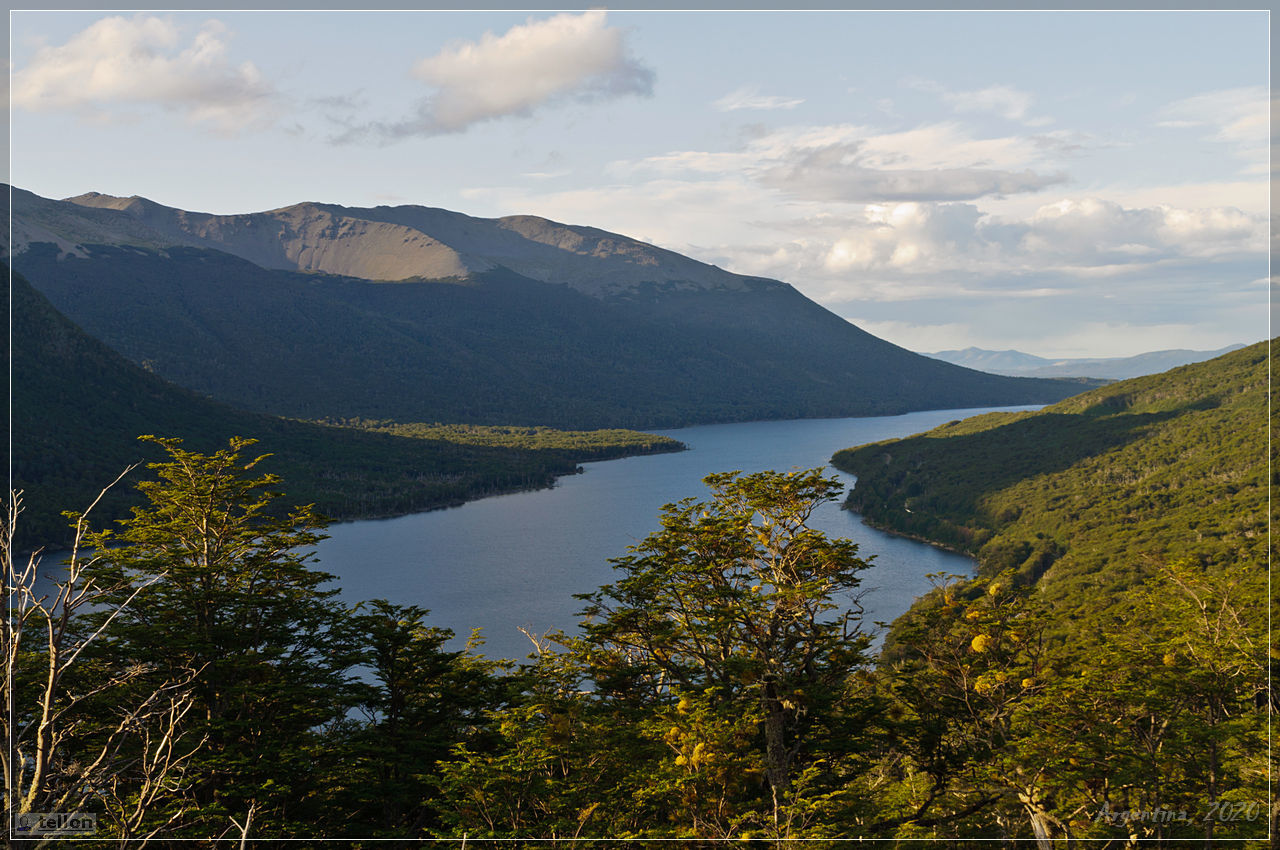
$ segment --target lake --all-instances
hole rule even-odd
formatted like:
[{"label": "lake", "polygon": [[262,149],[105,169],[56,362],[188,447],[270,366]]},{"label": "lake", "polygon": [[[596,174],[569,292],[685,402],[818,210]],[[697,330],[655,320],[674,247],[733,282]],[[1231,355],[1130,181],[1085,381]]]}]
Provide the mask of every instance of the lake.
[{"label": "lake", "polygon": [[[929,411],[889,417],[751,422],[657,431],[685,442],[689,451],[584,464],[584,474],[561,477],[554,488],[487,498],[458,507],[388,519],[338,523],[317,549],[318,567],[337,576],[347,602],[378,598],[430,608],[429,624],[453,629],[459,647],[474,627],[481,629],[486,656],[524,659],[534,647],[520,630],[521,626],[538,635],[553,629],[573,630],[582,603],[572,597],[615,580],[609,562],[658,528],[661,507],[682,498],[708,495],[701,479],[712,472],[804,469],[827,466],[831,455],[842,448],[917,433],[949,421],[995,410],[1027,410],[1033,407]],[[815,513],[811,524],[829,535],[855,540],[861,557],[875,556],[871,568],[863,573],[865,620],[889,622],[905,611],[913,599],[929,589],[928,573],[972,574],[971,559],[872,529],[833,502]],[[848,488],[854,479],[839,474]]]}]

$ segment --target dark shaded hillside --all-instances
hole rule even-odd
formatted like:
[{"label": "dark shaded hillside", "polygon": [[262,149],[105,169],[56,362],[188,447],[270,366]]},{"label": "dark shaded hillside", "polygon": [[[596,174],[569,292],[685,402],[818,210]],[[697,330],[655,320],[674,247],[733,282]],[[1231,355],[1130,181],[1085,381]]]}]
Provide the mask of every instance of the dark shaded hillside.
[{"label": "dark shaded hillside", "polygon": [[498,267],[465,281],[377,283],[351,278],[264,269],[226,253],[172,246],[164,252],[106,246],[88,247],[90,258],[64,257],[46,243],[33,245],[15,261],[57,306],[92,335],[167,379],[244,408],[290,416],[537,425],[578,428],[675,426],[697,422],[901,413],[909,410],[1056,401],[1081,389],[1082,384],[992,376],[925,358],[877,339],[774,280],[739,278],[737,289],[682,288],[678,282],[640,285],[605,300],[566,287],[534,281]]},{"label": "dark shaded hillside", "polygon": [[922,435],[840,451],[832,462],[859,479],[846,504],[874,524],[976,554],[984,576],[1013,568],[1024,581],[1038,581],[1046,599],[1068,611],[1104,607],[1124,589],[1135,586],[1155,565],[1188,558],[1208,572],[1245,564],[1264,570],[1267,533],[1266,505],[1267,343],[1260,343],[1209,361],[1096,389],[1034,413],[988,415],[951,423]]},{"label": "dark shaded hillside", "polygon": [[[275,453],[264,467],[283,476],[292,502],[313,503],[324,513],[336,518],[400,513],[448,505],[495,492],[550,485],[556,475],[572,472],[580,460],[611,455],[607,447],[564,448],[552,440],[540,451],[437,439],[414,438],[286,420],[237,410],[168,383],[136,367],[68,321],[17,274],[12,285],[13,371],[12,402],[14,487],[24,491],[25,512],[20,524],[19,547],[64,542],[67,533],[61,510],[83,510],[96,493],[132,462],[157,459],[157,447],[136,441],[139,434],[182,437],[193,451],[211,452],[223,446],[232,434],[259,438],[258,451]],[[130,485],[115,488],[99,510],[98,522],[125,514],[135,495]],[[675,449],[679,444],[658,436],[614,450],[612,456]]]}]

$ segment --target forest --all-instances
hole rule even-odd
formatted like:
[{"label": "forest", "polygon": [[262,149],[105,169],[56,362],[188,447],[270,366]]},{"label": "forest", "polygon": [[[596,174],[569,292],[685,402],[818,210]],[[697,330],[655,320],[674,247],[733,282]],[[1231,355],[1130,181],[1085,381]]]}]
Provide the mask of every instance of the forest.
[{"label": "forest", "polygon": [[54,307],[89,334],[165,379],[245,410],[303,419],[363,417],[398,421],[547,426],[564,429],[657,428],[749,420],[893,414],[928,408],[1040,403],[1060,400],[1086,387],[1071,381],[1004,377],[968,370],[912,353],[879,340],[779,282],[742,277],[736,289],[687,290],[676,281],[657,281],[605,300],[499,268],[459,281],[378,282],[336,275],[269,269],[219,251],[174,247],[159,251],[90,244],[84,257],[62,257],[50,243],[37,243],[15,258],[15,266]]},{"label": "forest", "polygon": [[[805,523],[816,506],[841,497],[841,485],[818,470],[714,474],[705,479],[707,492],[664,507],[657,530],[613,561],[615,581],[580,595],[583,621],[575,634],[533,635],[528,659],[499,661],[445,646],[452,634],[431,625],[429,611],[380,599],[344,607],[330,577],[307,563],[325,524],[311,506],[271,510],[284,486],[250,439],[235,438],[213,453],[190,451],[175,437],[147,437],[163,458],[150,464],[131,518],[111,529],[89,512],[68,515],[78,542],[56,595],[35,591],[35,562],[9,564],[17,592],[6,631],[10,798],[15,814],[56,811],[93,813],[102,846],[190,839],[333,838],[368,847],[385,838],[596,838],[751,839],[782,846],[799,839],[932,839],[935,846],[960,847],[972,839],[1025,839],[1046,848],[1059,838],[1184,846],[1188,839],[1267,839],[1267,665],[1264,588],[1255,562],[1203,563],[1187,552],[1151,557],[1140,578],[1071,624],[1018,564],[984,569],[978,577],[936,576],[937,589],[900,622],[879,654],[859,603],[867,557],[851,541],[828,538]],[[22,522],[15,503],[6,533]]]},{"label": "forest", "polygon": [[[42,545],[65,546],[73,536],[60,515],[63,510],[86,503],[127,465],[164,456],[157,445],[137,441],[139,433],[182,434],[189,447],[213,452],[232,434],[253,434],[273,456],[274,471],[287,477],[294,500],[312,504],[330,520],[391,515],[444,507],[495,493],[551,486],[557,476],[574,473],[581,462],[683,448],[677,440],[633,431],[578,432],[429,425],[398,425],[300,421],[239,410],[171,383],[130,362],[59,314],[21,275],[14,275],[7,305],[12,320],[13,360],[11,440],[14,488],[25,492],[26,511],[13,543],[25,552]],[[99,520],[125,517],[138,501],[136,488],[125,486],[111,489],[98,505]]]}]

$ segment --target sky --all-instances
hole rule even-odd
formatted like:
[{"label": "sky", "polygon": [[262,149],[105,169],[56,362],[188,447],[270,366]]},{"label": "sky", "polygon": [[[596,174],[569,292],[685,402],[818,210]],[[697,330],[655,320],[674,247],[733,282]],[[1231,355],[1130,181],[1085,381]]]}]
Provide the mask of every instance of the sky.
[{"label": "sky", "polygon": [[914,351],[1011,348],[1046,357],[1126,356],[1166,348],[1211,349],[1268,337],[1269,20],[1266,12],[614,11],[596,9],[561,12],[11,12],[11,175],[14,185],[54,199],[89,192],[141,196],[182,209],[228,214],[261,211],[308,200],[354,206],[415,203],[485,217],[527,214],[619,232],[737,272],[780,279],[862,328]]}]

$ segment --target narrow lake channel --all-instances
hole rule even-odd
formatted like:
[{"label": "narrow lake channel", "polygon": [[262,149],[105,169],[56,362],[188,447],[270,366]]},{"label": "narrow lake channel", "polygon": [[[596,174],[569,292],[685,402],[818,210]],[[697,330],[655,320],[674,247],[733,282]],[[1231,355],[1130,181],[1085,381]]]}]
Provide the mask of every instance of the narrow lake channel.
[{"label": "narrow lake channel", "polygon": [[[573,630],[581,604],[572,594],[590,591],[614,580],[609,561],[657,529],[661,506],[686,497],[704,497],[707,492],[700,479],[713,472],[805,469],[826,466],[832,454],[842,448],[921,432],[951,420],[1002,408],[918,412],[894,417],[752,422],[659,431],[687,443],[689,451],[584,464],[584,474],[561,477],[553,489],[491,497],[454,508],[388,519],[335,523],[317,550],[318,567],[336,575],[346,601],[381,598],[431,609],[430,623],[454,630],[458,647],[475,627],[482,629],[485,655],[524,660],[532,646],[519,627],[541,634],[553,629]],[[890,622],[930,587],[928,573],[971,574],[971,559],[870,528],[833,502],[814,514],[813,525],[830,536],[847,537],[858,543],[861,557],[875,556],[863,578],[865,622]],[[848,488],[853,479],[841,476]]]}]

